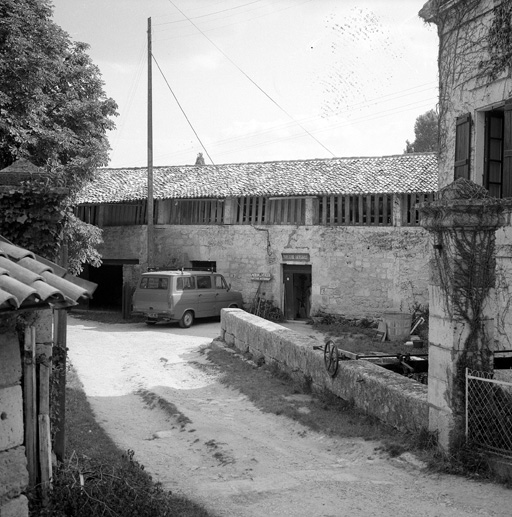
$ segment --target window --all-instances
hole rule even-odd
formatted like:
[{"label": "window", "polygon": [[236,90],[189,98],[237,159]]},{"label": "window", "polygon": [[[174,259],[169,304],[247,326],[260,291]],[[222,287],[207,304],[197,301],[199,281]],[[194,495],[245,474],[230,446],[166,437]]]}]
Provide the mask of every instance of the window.
[{"label": "window", "polygon": [[142,277],[140,284],[140,289],[157,289],[166,290],[168,287],[168,278],[154,277]]},{"label": "window", "polygon": [[197,288],[200,289],[211,289],[211,276],[197,276]]},{"label": "window", "polygon": [[215,288],[218,289],[226,289],[227,291],[227,285],[224,278],[223,277],[219,275],[215,275]]},{"label": "window", "polygon": [[179,291],[195,289],[195,281],[194,277],[179,277],[177,278],[176,289]]},{"label": "window", "polygon": [[470,161],[471,139],[471,114],[466,114],[456,119],[456,130],[455,153],[454,175],[454,179],[463,178],[470,179]]},{"label": "window", "polygon": [[492,196],[498,198],[505,198],[512,197],[512,101],[507,101],[503,109],[488,111],[485,115],[485,144],[484,185]]}]

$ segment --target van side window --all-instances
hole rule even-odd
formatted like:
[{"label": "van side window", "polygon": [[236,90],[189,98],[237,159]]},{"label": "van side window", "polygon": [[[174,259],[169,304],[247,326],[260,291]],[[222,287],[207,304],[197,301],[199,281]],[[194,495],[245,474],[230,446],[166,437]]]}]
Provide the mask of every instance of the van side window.
[{"label": "van side window", "polygon": [[179,291],[194,289],[195,289],[195,281],[194,277],[178,277],[177,280],[176,285],[176,289]]},{"label": "van side window", "polygon": [[220,275],[215,275],[215,288],[218,289],[227,289],[227,285],[225,279]]},{"label": "van side window", "polygon": [[143,289],[154,289],[167,290],[168,286],[168,278],[156,277],[144,277],[141,279],[140,288]]},{"label": "van side window", "polygon": [[200,289],[211,289],[211,276],[197,276],[197,288]]}]

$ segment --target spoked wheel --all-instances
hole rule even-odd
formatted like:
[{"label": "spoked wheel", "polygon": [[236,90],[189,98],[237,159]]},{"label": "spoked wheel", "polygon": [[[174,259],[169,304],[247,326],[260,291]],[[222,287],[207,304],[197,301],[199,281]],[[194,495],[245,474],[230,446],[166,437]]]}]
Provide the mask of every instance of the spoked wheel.
[{"label": "spoked wheel", "polygon": [[339,355],[338,349],[335,343],[331,340],[326,342],[324,349],[324,361],[327,371],[331,377],[335,377],[338,371]]},{"label": "spoked wheel", "polygon": [[183,315],[179,322],[180,327],[184,328],[188,328],[193,324],[194,320],[194,315],[192,311],[186,311]]}]

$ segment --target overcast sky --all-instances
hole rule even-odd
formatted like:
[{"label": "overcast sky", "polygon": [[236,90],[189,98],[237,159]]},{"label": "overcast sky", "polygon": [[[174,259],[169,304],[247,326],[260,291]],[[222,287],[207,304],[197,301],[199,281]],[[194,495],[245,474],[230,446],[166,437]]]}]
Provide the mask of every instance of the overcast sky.
[{"label": "overcast sky", "polygon": [[[425,25],[417,15],[424,2],[413,0],[54,0],[54,21],[76,41],[90,44],[89,54],[102,73],[106,93],[118,103],[117,129],[108,135],[112,149],[110,167],[137,167],[147,165],[147,34],[148,16],[152,19],[153,62],[154,165],[194,164],[197,152],[203,152],[207,163],[232,163],[277,160],[402,154],[406,139],[414,140],[414,123],[417,116],[435,107],[437,102],[437,35],[434,27]],[[192,129],[173,96],[172,90],[191,124]],[[194,129],[205,148],[205,153],[195,134]]]}]

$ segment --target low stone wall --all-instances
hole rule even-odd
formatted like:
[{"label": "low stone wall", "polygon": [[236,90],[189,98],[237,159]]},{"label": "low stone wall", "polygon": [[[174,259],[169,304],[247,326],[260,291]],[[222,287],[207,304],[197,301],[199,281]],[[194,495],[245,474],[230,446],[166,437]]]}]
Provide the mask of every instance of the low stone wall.
[{"label": "low stone wall", "polygon": [[233,345],[242,352],[249,352],[257,358],[264,357],[266,364],[273,363],[298,380],[310,382],[314,391],[328,390],[343,399],[352,402],[354,406],[400,430],[415,432],[428,428],[427,387],[412,380],[389,371],[363,360],[340,361],[337,375],[332,379],[326,370],[322,352],[314,349],[310,338],[298,334],[280,325],[263,319],[239,309],[223,309],[221,317],[221,339],[229,345]]}]

